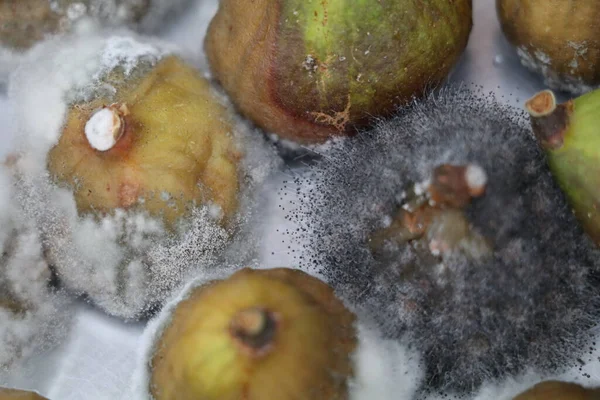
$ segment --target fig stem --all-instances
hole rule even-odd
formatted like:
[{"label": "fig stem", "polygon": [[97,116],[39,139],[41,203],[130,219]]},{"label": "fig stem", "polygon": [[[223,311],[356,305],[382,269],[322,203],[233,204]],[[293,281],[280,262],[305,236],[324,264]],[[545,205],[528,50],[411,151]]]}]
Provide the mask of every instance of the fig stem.
[{"label": "fig stem", "polygon": [[85,135],[91,147],[99,151],[107,151],[114,147],[125,131],[125,123],[124,116],[128,114],[127,106],[123,105],[119,107],[115,105],[112,105],[98,110],[93,113],[86,123],[85,128]]},{"label": "fig stem", "polygon": [[481,196],[484,192],[487,184],[487,175],[483,168],[473,163],[465,165],[456,165],[444,164],[439,166],[434,169],[428,190],[431,200],[436,204],[458,208],[462,208],[469,204],[472,198]]},{"label": "fig stem", "polygon": [[266,309],[258,307],[252,307],[238,312],[231,321],[230,326],[230,333],[236,341],[245,351],[254,356],[260,356],[266,354],[272,346],[278,326],[276,315]]},{"label": "fig stem", "polygon": [[562,147],[564,141],[564,137],[570,125],[570,117],[573,111],[573,101],[571,100],[563,104],[558,104],[554,92],[550,90],[544,90],[536,94],[525,103],[525,108],[529,114],[533,132],[542,147],[547,150],[556,150]]},{"label": "fig stem", "polygon": [[[394,216],[390,225],[374,233],[370,239],[369,245],[375,257],[379,257],[384,250],[386,243],[394,243],[400,245],[416,240],[437,235],[432,229],[436,229],[441,232],[441,240],[431,239],[429,244],[432,254],[436,255],[440,253],[438,249],[451,239],[459,238],[451,241],[457,243],[463,238],[468,238],[472,235],[467,223],[461,224],[467,227],[461,233],[459,224],[467,220],[463,210],[474,198],[482,196],[485,192],[488,180],[488,176],[482,166],[472,163],[462,165],[440,164],[433,170],[431,178],[418,186],[424,186],[430,201],[419,203],[417,207],[405,207],[415,200],[409,196],[399,212]],[[413,190],[415,196],[422,196],[423,190]],[[453,235],[453,238],[443,238],[447,235]]]}]

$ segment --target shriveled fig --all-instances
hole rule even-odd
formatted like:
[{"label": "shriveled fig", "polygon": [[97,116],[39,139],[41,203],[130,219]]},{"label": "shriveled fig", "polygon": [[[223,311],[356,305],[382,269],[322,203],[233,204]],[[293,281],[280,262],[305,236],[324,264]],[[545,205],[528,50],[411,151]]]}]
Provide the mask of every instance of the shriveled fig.
[{"label": "shriveled fig", "polygon": [[[261,136],[252,131],[238,119],[219,92],[194,68],[185,54],[170,44],[127,32],[90,32],[53,39],[33,49],[11,78],[9,93],[20,130],[19,145],[22,149],[15,168],[20,172],[19,196],[27,213],[36,221],[42,233],[47,256],[65,287],[85,295],[111,314],[129,318],[137,318],[161,305],[163,300],[194,271],[208,268],[234,244],[248,243],[245,249],[232,256],[248,259],[256,256],[255,239],[242,240],[250,232],[260,186],[278,164],[278,159]],[[35,81],[36,91],[29,90]]]},{"label": "shriveled fig", "polygon": [[236,148],[230,132],[233,128],[228,110],[218,102],[209,85],[198,73],[178,58],[171,55],[132,79],[117,70],[106,79],[117,93],[109,98],[101,95],[88,102],[72,103],[59,141],[48,154],[48,169],[56,181],[67,185],[73,192],[79,213],[113,213],[117,209],[142,209],[172,225],[183,215],[189,214],[191,208],[210,201],[220,207],[225,217],[229,217],[236,212],[239,192],[238,163],[241,155]]},{"label": "shriveled fig", "polygon": [[44,256],[41,239],[32,220],[25,215],[21,206],[17,201],[14,188],[14,180],[9,169],[0,164],[0,372],[7,369],[17,371],[32,355],[54,347],[67,333],[70,325],[69,310],[69,301],[51,285],[52,277],[51,270]]},{"label": "shriveled fig", "polygon": [[318,267],[325,278],[343,297],[367,309],[386,333],[401,340],[407,336],[423,355],[429,389],[466,396],[490,379],[503,379],[531,368],[550,373],[582,356],[600,310],[596,276],[600,270],[600,253],[578,225],[560,188],[556,184],[520,110],[465,89],[445,89],[421,102],[400,110],[395,118],[380,123],[373,131],[331,145],[327,158],[313,165],[306,176],[298,176],[294,210],[287,216],[303,228],[290,233],[290,242],[305,243],[301,267]]},{"label": "shriveled fig", "polygon": [[213,72],[242,113],[261,127],[284,138],[303,143],[323,142],[330,137],[354,134],[356,128],[369,123],[373,117],[384,116],[445,78],[466,46],[472,23],[472,0],[445,1],[381,0],[353,1],[335,0],[312,2],[293,0],[227,0],[220,2],[219,10],[211,23],[205,42],[206,51]]}]

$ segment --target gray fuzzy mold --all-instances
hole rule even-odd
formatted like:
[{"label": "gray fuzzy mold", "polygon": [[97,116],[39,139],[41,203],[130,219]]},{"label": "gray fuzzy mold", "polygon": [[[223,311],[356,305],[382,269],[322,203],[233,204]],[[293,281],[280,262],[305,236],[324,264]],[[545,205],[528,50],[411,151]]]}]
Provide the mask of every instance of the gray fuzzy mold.
[{"label": "gray fuzzy mold", "polygon": [[[302,268],[318,271],[344,297],[374,317],[388,336],[398,338],[408,335],[426,362],[425,391],[464,393],[477,389],[486,379],[498,379],[533,368],[543,371],[552,371],[576,360],[600,314],[598,290],[599,253],[577,224],[561,192],[550,175],[543,155],[534,141],[523,113],[498,103],[493,97],[461,88],[444,90],[399,112],[393,119],[379,123],[375,129],[343,142],[330,150],[325,158],[306,174],[294,178],[298,197],[288,218],[300,226],[289,234],[292,241],[307,243],[305,251],[298,259]],[[437,258],[410,243],[390,247],[386,258],[375,258],[367,245],[371,234],[387,225],[398,208],[400,199],[410,183],[426,182],[435,166],[446,164],[476,163],[486,171],[488,180],[485,195],[472,201],[465,211],[471,226],[492,243],[493,251],[489,257],[477,260],[456,252]]]}]

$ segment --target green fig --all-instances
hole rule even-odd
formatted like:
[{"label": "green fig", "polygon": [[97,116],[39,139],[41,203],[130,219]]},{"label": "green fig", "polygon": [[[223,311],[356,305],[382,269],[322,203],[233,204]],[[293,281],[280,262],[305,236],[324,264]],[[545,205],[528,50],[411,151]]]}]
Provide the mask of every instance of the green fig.
[{"label": "green fig", "polygon": [[281,0],[223,0],[210,26],[204,43],[212,72],[244,115],[264,129],[287,139],[302,143],[320,143],[331,137],[356,133],[356,127],[368,125],[374,117],[388,116],[398,106],[406,103],[446,77],[466,47],[472,24],[472,0],[434,0],[428,1],[402,0],[339,0],[317,1]]},{"label": "green fig", "polygon": [[536,385],[530,389],[516,396],[513,400],[596,400],[600,399],[600,389],[589,389],[577,384],[558,381],[545,381]]},{"label": "green fig", "polygon": [[557,182],[567,196],[576,216],[586,231],[596,243],[600,245],[600,175],[596,172],[600,159],[600,90],[593,91],[559,105],[553,91],[547,90],[538,93],[526,102],[525,106],[530,115],[533,131],[541,147],[545,150],[549,166]]},{"label": "green fig", "polygon": [[574,2],[559,0],[496,0],[497,11],[503,32],[510,43],[515,46],[523,64],[529,69],[542,75],[548,87],[559,90],[564,90],[579,94],[590,90],[590,86],[600,85],[600,24],[597,23],[600,17],[600,3],[595,0],[581,0]]},{"label": "green fig", "polygon": [[353,376],[352,354],[357,344],[355,317],[334,294],[332,289],[320,280],[298,270],[283,268],[267,270],[254,270],[246,268],[223,280],[213,281],[194,289],[173,311],[167,327],[159,334],[150,363],[150,390],[155,400],[240,400],[290,400],[294,399],[345,400],[349,398],[348,380]]}]

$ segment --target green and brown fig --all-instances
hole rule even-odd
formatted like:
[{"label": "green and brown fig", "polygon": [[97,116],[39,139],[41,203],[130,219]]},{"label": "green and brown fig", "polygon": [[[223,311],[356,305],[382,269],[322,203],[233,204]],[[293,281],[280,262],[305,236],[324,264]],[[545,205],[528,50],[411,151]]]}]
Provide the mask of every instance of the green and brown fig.
[{"label": "green and brown fig", "polygon": [[578,384],[558,381],[544,381],[534,386],[528,390],[516,396],[513,400],[595,400],[600,399],[600,389],[596,389],[586,388]]},{"label": "green and brown fig", "polygon": [[150,362],[150,390],[155,400],[187,399],[222,400],[285,400],[289,399],[348,400],[348,381],[353,375],[352,354],[357,344],[355,317],[334,294],[332,289],[320,280],[298,270],[283,268],[264,270],[254,270],[246,268],[235,273],[225,280],[212,281],[194,289],[174,309],[165,329],[158,335]]},{"label": "green and brown fig", "polygon": [[313,1],[283,0],[226,0],[220,2],[219,9],[211,23],[205,41],[205,48],[212,71],[242,113],[262,128],[283,138],[302,143],[325,142],[329,137],[354,134],[357,127],[367,125],[375,117],[387,116],[396,108],[443,80],[456,63],[466,46],[472,25],[472,0],[447,1],[381,0],[352,1],[344,0]]},{"label": "green and brown fig", "polygon": [[0,400],[47,400],[46,398],[34,392],[16,389],[0,388]]},{"label": "green and brown fig", "polygon": [[600,245],[600,176],[597,171],[600,154],[600,90],[593,91],[561,104],[557,104],[556,96],[552,91],[546,90],[538,93],[526,102],[525,107],[529,113],[533,131],[541,147],[545,150],[549,166],[557,182],[568,198],[576,216],[586,231],[596,243]]},{"label": "green and brown fig", "polygon": [[544,77],[546,85],[552,89],[568,91],[577,94],[581,94],[600,84],[600,26],[597,22],[600,17],[600,3],[594,0],[585,0],[574,2],[559,0],[496,0],[497,11],[503,32],[510,43],[515,47],[523,65]]}]

